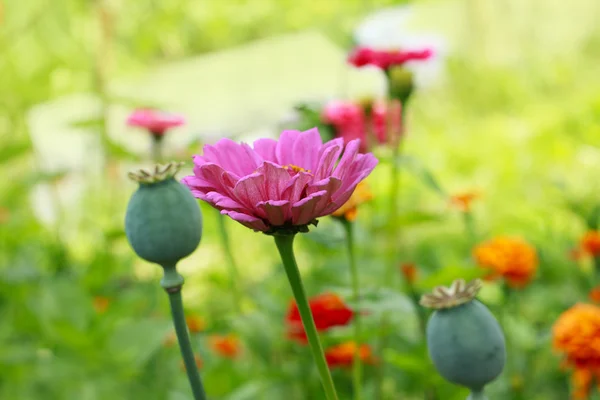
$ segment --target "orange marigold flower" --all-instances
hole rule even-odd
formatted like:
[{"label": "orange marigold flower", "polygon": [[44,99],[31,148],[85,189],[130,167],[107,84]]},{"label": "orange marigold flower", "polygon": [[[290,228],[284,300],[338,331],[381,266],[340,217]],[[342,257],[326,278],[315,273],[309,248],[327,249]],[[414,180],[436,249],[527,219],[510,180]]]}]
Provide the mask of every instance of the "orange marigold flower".
[{"label": "orange marigold flower", "polygon": [[[325,293],[309,299],[309,303],[313,316],[317,331],[327,331],[330,327],[348,325],[354,314],[353,310],[348,307],[339,296],[333,293]],[[296,303],[292,300],[286,316],[286,323],[288,330],[288,337],[297,341],[303,344],[307,344],[307,337],[303,327],[299,311]]]},{"label": "orange marigold flower", "polygon": [[538,264],[538,260],[535,248],[523,240],[517,238],[503,237],[496,238],[478,245],[473,251],[473,255],[477,263],[483,268],[490,270],[490,275],[495,278],[499,277],[503,277],[509,286],[517,288],[523,287],[529,283],[534,276],[536,272]]},{"label": "orange marigold flower", "polygon": [[349,221],[355,221],[357,214],[357,207],[360,205],[373,199],[373,195],[368,185],[363,181],[358,184],[355,190],[349,200],[345,203],[337,210],[332,214],[335,218],[336,217],[344,218]]},{"label": "orange marigold flower", "polygon": [[592,302],[596,303],[600,303],[600,286],[597,286],[591,290],[589,294],[589,298]]},{"label": "orange marigold flower", "polygon": [[358,356],[361,361],[365,363],[372,363],[374,360],[370,346],[366,344],[363,344],[359,346],[353,341],[349,341],[329,348],[325,351],[325,357],[327,362],[330,367],[347,366],[351,366],[353,362],[354,353],[358,352]]},{"label": "orange marigold flower", "polygon": [[471,205],[473,201],[481,197],[479,193],[473,192],[464,192],[466,193],[461,193],[451,196],[450,200],[450,204],[458,209],[463,212],[469,212],[471,209]]},{"label": "orange marigold flower", "polygon": [[596,231],[589,231],[584,234],[581,240],[580,245],[582,250],[591,255],[595,257],[600,255],[600,232]]},{"label": "orange marigold flower", "polygon": [[110,304],[110,299],[106,297],[102,296],[95,296],[93,299],[93,307],[96,312],[96,313],[101,314],[105,313],[107,310]]},{"label": "orange marigold flower", "polygon": [[413,263],[405,263],[400,266],[401,272],[403,276],[407,283],[412,284],[416,281],[417,275],[418,272],[415,264]]},{"label": "orange marigold flower", "polygon": [[579,303],[563,313],[553,325],[553,345],[554,349],[564,354],[566,365],[572,367],[574,371],[572,378],[574,389],[574,399],[587,399],[594,374],[597,379],[600,374],[600,307],[594,305]]},{"label": "orange marigold flower", "polygon": [[186,321],[188,328],[191,333],[198,333],[203,331],[205,327],[205,324],[204,320],[200,317],[196,315],[190,315],[186,316]]},{"label": "orange marigold flower", "polygon": [[[203,367],[203,360],[196,354],[194,354],[194,357],[197,368],[200,369]],[[186,371],[187,369],[182,359],[180,362],[180,367],[182,371]]]},{"label": "orange marigold flower", "polygon": [[221,356],[228,358],[236,358],[240,354],[241,350],[239,339],[234,335],[224,335],[226,336],[218,335],[213,335],[209,338],[209,342],[211,347],[213,351]]}]

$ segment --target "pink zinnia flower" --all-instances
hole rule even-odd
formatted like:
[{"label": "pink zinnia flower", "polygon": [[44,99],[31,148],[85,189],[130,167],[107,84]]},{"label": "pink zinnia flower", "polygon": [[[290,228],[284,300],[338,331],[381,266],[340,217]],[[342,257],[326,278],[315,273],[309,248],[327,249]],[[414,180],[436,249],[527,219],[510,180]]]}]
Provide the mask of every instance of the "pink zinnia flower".
[{"label": "pink zinnia flower", "polygon": [[147,129],[152,135],[163,135],[168,129],[179,126],[184,125],[186,121],[183,116],[155,110],[147,109],[137,109],[128,116],[127,124],[131,126],[135,126]]},{"label": "pink zinnia flower", "polygon": [[323,144],[317,128],[315,128],[304,132],[296,131],[284,131],[278,140],[260,139],[254,142],[252,147],[244,143],[239,144],[229,139],[221,139],[214,146],[204,145],[204,154],[194,157],[194,175],[186,177],[182,180],[196,197],[206,201],[224,214],[254,230],[270,233],[280,230],[305,231],[307,225],[316,222],[316,218],[333,213],[349,199],[357,184],[369,175],[379,161],[371,154],[358,154],[359,140],[352,140],[344,147],[344,139],[335,139]]},{"label": "pink zinnia flower", "polygon": [[342,138],[346,144],[351,140],[360,139],[360,151],[364,153],[367,149],[365,112],[361,105],[352,102],[332,101],[326,105],[323,111],[322,118],[323,122],[330,124],[334,127],[336,136]]},{"label": "pink zinnia flower", "polygon": [[378,143],[382,144],[389,142],[394,142],[402,133],[402,108],[401,103],[397,100],[391,100],[387,102],[379,101],[374,102],[372,108],[372,116],[373,130]]},{"label": "pink zinnia flower", "polygon": [[427,60],[433,55],[433,51],[430,49],[418,50],[409,50],[405,51],[397,50],[376,50],[366,47],[358,47],[349,54],[348,61],[356,67],[362,67],[368,65],[373,65],[381,69],[386,70],[393,66],[402,65],[409,61]]}]

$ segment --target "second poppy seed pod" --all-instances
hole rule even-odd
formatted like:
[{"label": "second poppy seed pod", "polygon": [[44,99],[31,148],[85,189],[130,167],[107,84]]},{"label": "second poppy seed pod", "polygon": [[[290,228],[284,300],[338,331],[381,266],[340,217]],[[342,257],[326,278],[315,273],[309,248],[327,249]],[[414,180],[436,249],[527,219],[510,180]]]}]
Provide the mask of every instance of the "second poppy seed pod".
[{"label": "second poppy seed pod", "polygon": [[141,185],[131,198],[128,205],[125,221],[125,229],[127,237],[133,249],[142,259],[165,266],[173,266],[181,259],[191,254],[197,247],[200,241],[202,232],[202,219],[199,206],[187,187],[176,181],[174,177],[181,165],[173,163],[164,166],[157,166],[153,172],[143,170],[129,176]]},{"label": "second poppy seed pod", "polygon": [[421,301],[422,305],[436,309],[427,324],[427,343],[430,357],[439,373],[448,381],[471,389],[471,399],[483,399],[483,388],[500,374],[504,368],[506,357],[505,339],[501,328],[497,321],[485,305],[474,299],[482,284],[477,280],[467,284],[462,280],[456,280],[450,288],[439,287],[435,289],[433,294],[424,295]]},{"label": "second poppy seed pod", "polygon": [[389,94],[391,98],[398,99],[404,106],[410,97],[414,89],[414,77],[411,71],[402,66],[398,66],[396,67],[391,67],[387,73],[388,74]]}]

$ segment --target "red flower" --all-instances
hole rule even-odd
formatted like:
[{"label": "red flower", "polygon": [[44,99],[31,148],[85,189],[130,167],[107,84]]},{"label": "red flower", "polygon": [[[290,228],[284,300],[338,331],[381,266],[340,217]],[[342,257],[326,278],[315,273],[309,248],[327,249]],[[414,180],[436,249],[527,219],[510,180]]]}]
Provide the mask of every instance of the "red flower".
[{"label": "red flower", "polygon": [[128,116],[127,123],[129,125],[144,128],[154,135],[163,135],[168,129],[179,126],[184,125],[186,121],[183,116],[150,109],[137,109]]},{"label": "red flower", "polygon": [[223,357],[230,358],[232,359],[237,357],[241,351],[239,340],[236,336],[230,334],[225,336],[217,335],[212,335],[209,339],[209,344],[213,351]]},{"label": "red flower", "polygon": [[375,142],[380,144],[395,143],[402,133],[402,107],[400,101],[370,101],[364,104],[336,100],[329,103],[323,109],[322,118],[323,122],[332,125],[335,130],[335,136],[343,139],[346,143],[355,139],[360,139],[360,151],[364,153],[369,150],[370,145]]},{"label": "red flower", "polygon": [[591,230],[585,233],[586,234],[582,237],[580,246],[585,252],[594,257],[599,256],[600,254],[600,232]]},{"label": "red flower", "polygon": [[401,272],[406,282],[411,285],[416,281],[418,272],[417,269],[416,265],[413,263],[405,263],[400,266]]},{"label": "red flower", "polygon": [[369,345],[365,344],[358,346],[352,340],[329,348],[325,352],[325,357],[327,362],[330,367],[342,367],[351,366],[353,362],[354,353],[358,352],[358,356],[361,361],[365,363],[371,363],[374,361],[371,349]]},{"label": "red flower", "polygon": [[351,52],[347,60],[356,67],[362,67],[368,65],[373,65],[387,71],[390,67],[402,65],[408,61],[427,60],[433,55],[433,51],[430,49],[412,51],[390,50],[376,50],[365,47],[358,47]]},{"label": "red flower", "polygon": [[[325,293],[309,299],[309,305],[311,309],[317,330],[321,332],[335,326],[343,326],[348,324],[353,316],[354,312],[344,304],[341,298],[335,294],[331,293]],[[292,300],[286,317],[286,321],[288,328],[288,337],[304,344],[307,343],[307,337],[303,327],[299,311],[296,303]]]}]

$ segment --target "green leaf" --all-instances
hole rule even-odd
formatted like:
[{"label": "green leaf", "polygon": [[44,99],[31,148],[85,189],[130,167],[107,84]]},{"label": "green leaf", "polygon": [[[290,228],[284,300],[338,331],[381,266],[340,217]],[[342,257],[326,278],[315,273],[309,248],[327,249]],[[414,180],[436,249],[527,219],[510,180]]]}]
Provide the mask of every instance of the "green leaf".
[{"label": "green leaf", "polygon": [[426,186],[435,192],[442,196],[447,197],[447,195],[445,191],[438,182],[432,173],[424,166],[422,162],[413,156],[402,155],[397,158],[396,161],[400,167],[404,167],[410,172]]},{"label": "green leaf", "polygon": [[385,361],[394,366],[407,373],[424,374],[429,371],[428,361],[423,359],[423,355],[420,351],[418,354],[414,353],[408,353],[406,352],[400,353],[392,349],[385,349],[383,353],[383,357]]},{"label": "green leaf", "polygon": [[438,222],[443,219],[443,215],[438,213],[423,211],[419,211],[418,210],[399,214],[396,221],[398,225],[407,226],[412,226],[432,222]]}]

